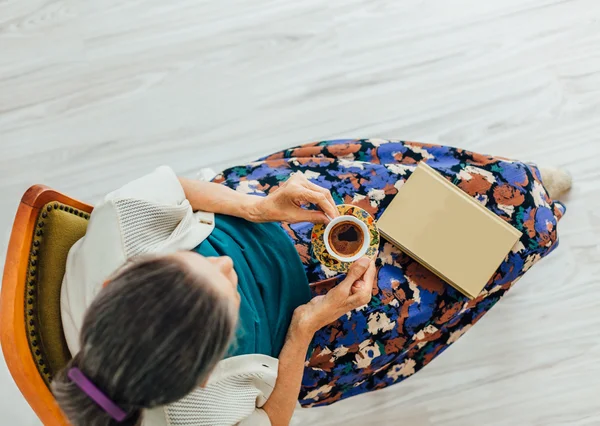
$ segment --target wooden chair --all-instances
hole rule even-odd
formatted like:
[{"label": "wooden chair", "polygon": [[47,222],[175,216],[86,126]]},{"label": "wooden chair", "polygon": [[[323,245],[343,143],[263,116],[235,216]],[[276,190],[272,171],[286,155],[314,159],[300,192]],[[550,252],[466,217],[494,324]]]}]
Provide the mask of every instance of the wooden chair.
[{"label": "wooden chair", "polygon": [[2,283],[0,306],[0,339],[6,362],[13,378],[27,401],[45,425],[69,425],[55,401],[49,387],[53,375],[67,364],[70,356],[63,334],[60,313],[60,291],[69,249],[85,232],[92,207],[42,185],[34,185],[24,194],[17,211],[8,248]]}]

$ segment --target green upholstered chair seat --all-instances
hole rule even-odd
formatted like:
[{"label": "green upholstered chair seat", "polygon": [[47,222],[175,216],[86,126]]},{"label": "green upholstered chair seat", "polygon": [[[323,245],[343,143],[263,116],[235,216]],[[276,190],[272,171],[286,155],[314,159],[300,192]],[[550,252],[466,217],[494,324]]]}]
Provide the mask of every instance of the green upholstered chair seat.
[{"label": "green upholstered chair seat", "polygon": [[71,357],[63,333],[60,310],[60,297],[62,280],[64,276],[67,256],[71,246],[85,234],[89,217],[87,213],[75,209],[70,206],[56,202],[50,202],[41,211],[36,224],[31,249],[25,299],[26,303],[25,315],[28,340],[39,372],[48,386],[54,374],[64,367]]}]

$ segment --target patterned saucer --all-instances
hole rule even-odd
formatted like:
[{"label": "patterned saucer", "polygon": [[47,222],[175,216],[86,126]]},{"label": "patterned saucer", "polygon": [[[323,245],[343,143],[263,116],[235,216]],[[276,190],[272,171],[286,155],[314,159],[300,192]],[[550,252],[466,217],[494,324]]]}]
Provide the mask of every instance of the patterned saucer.
[{"label": "patterned saucer", "polygon": [[[312,250],[314,255],[317,260],[329,269],[333,271],[344,273],[348,271],[351,262],[342,262],[330,256],[326,249],[323,237],[326,226],[322,224],[318,224],[313,227],[311,238]],[[365,255],[372,258],[377,254],[380,240],[379,233],[372,216],[365,210],[356,206],[345,204],[337,206],[340,215],[350,215],[355,217],[364,222],[367,226],[369,230],[371,239],[369,247]]]}]

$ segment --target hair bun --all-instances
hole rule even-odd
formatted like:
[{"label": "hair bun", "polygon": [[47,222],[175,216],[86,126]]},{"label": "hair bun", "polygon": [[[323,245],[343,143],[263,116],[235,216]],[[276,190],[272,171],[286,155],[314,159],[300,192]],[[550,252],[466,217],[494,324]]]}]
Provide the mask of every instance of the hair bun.
[{"label": "hair bun", "polygon": [[134,406],[129,406],[121,407],[127,414],[126,419],[120,422],[116,420],[100,406],[74,382],[68,376],[68,372],[74,368],[81,368],[80,357],[78,353],[54,378],[51,387],[54,395],[60,407],[73,426],[139,426],[142,415],[142,409]]}]

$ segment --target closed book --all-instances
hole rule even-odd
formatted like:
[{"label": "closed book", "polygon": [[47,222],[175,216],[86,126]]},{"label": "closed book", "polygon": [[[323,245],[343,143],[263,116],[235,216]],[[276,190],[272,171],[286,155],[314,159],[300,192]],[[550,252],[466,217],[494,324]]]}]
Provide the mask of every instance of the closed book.
[{"label": "closed book", "polygon": [[399,189],[396,195],[377,222],[377,227],[384,238],[437,275],[445,281],[470,298],[476,297],[485,286],[511,249],[521,237],[522,233],[445,178],[425,163],[421,162],[412,174]]}]

